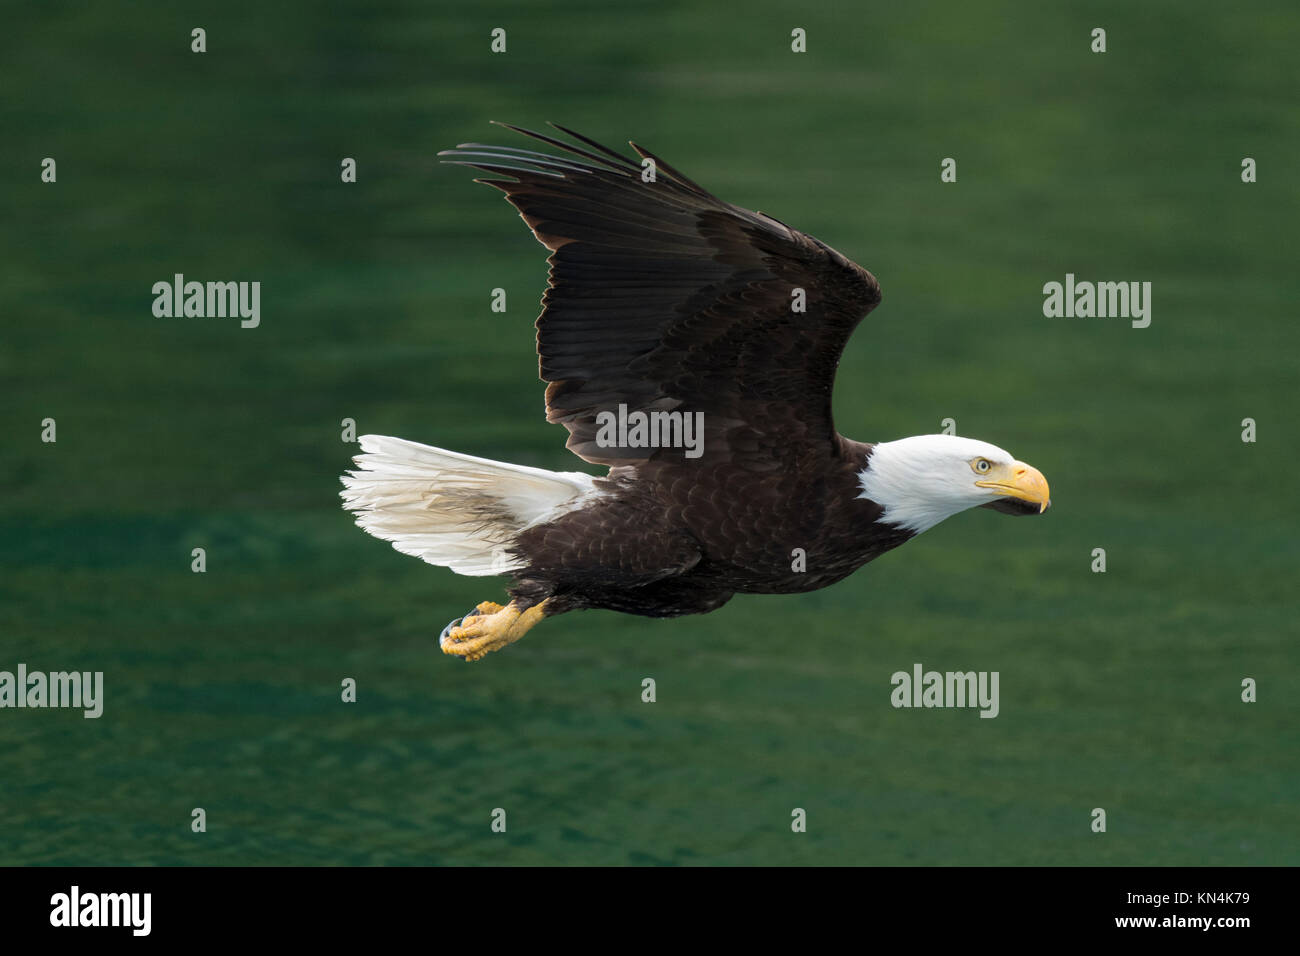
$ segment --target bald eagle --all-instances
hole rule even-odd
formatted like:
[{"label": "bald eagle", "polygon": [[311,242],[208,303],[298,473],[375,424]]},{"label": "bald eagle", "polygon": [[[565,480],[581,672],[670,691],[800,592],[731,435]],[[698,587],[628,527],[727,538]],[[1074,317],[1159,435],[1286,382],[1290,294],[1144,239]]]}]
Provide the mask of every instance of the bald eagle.
[{"label": "bald eagle", "polygon": [[408,554],[464,575],[510,575],[507,605],[486,601],[442,630],[441,650],[470,661],[515,642],[543,617],[591,607],[659,618],[711,612],[739,593],[795,593],[824,588],[954,514],[979,505],[1010,514],[1041,514],[1051,503],[1044,475],[993,444],[950,435],[926,435],[876,443],[855,442],[836,433],[830,409],[834,374],[851,331],[882,299],[876,277],[830,247],[772,218],[722,201],[651,153],[631,143],[641,163],[561,126],[552,127],[574,142],[508,125],[554,151],[466,143],[438,155],[489,174],[482,182],[501,190],[551,255],[536,339],[548,421],[568,429],[567,448],[588,463],[609,467],[606,476],[552,471],[478,458],[391,437],[365,435],[341,494],[360,527]]}]

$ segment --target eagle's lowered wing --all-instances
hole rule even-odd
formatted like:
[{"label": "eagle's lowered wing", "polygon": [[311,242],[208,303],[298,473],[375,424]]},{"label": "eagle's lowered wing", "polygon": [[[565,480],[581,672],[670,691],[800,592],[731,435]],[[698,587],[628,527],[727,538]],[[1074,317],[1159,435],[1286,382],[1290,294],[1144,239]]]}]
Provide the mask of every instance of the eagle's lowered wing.
[{"label": "eagle's lowered wing", "polygon": [[879,285],[871,274],[824,244],[771,218],[722,202],[635,143],[632,148],[655,163],[655,181],[643,182],[641,165],[571,131],[556,127],[591,148],[576,147],[544,134],[508,127],[568,153],[556,155],[515,148],[467,144],[440,154],[450,161],[512,178],[479,180],[502,190],[540,241],[551,250],[549,284],[536,328],[541,377],[546,383],[547,418],[569,429],[568,448],[587,461],[615,466],[683,453],[679,450],[600,446],[597,441],[599,413],[674,411],[703,413],[705,453],[774,464],[786,455],[771,456],[772,446],[830,449],[836,439],[830,406],[834,374],[846,341],[858,322],[880,301]]}]

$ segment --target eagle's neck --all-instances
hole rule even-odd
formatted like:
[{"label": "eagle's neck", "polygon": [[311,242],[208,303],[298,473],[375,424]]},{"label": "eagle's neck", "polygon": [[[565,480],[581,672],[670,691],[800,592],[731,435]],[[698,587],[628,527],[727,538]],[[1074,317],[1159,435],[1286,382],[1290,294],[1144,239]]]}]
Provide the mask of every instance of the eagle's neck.
[{"label": "eagle's neck", "polygon": [[945,436],[917,436],[873,445],[867,451],[865,466],[858,472],[859,498],[868,499],[880,507],[881,512],[876,523],[919,534],[973,505],[970,497],[944,480],[943,466],[948,450],[941,441]]}]

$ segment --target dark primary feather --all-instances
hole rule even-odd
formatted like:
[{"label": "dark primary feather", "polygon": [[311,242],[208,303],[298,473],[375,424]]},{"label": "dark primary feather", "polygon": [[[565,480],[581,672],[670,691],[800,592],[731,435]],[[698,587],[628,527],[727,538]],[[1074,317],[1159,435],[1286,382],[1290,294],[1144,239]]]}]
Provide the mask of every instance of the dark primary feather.
[{"label": "dark primary feather", "polygon": [[[834,373],[850,333],[880,299],[879,285],[871,274],[826,245],[767,216],[725,203],[635,143],[637,153],[655,162],[657,181],[643,182],[640,164],[572,131],[556,127],[583,145],[572,145],[547,134],[507,127],[566,153],[557,155],[519,148],[466,144],[439,154],[447,161],[510,177],[479,180],[502,190],[540,241],[551,250],[549,284],[536,325],[541,378],[546,382],[547,419],[569,429],[568,448],[587,461],[616,466],[682,456],[682,450],[598,447],[596,415],[625,404],[629,410],[704,412],[706,460],[744,460],[756,469],[775,468],[792,453],[835,455],[839,451],[830,408]],[[792,290],[805,289],[806,313],[792,312]]]}]

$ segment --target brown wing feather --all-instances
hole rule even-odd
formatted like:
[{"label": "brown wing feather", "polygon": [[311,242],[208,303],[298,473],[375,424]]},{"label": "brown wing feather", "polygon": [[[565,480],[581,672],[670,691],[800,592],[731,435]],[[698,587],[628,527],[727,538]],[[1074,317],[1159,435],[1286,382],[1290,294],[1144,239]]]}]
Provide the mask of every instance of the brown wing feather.
[{"label": "brown wing feather", "polygon": [[[821,242],[764,215],[723,202],[645,150],[633,148],[656,163],[657,181],[643,183],[640,164],[574,132],[562,130],[591,149],[572,145],[545,134],[508,127],[568,153],[562,156],[522,149],[468,144],[440,153],[444,160],[512,178],[479,180],[502,190],[539,240],[551,250],[549,284],[536,325],[541,378],[546,382],[547,419],[569,429],[568,448],[587,461],[615,466],[681,454],[680,450],[598,447],[596,415],[625,403],[629,411],[704,412],[706,454],[750,458],[758,464],[773,443],[832,454],[836,446],[830,405],[834,373],[850,333],[881,298],[874,276]],[[806,312],[792,311],[794,288],[806,290]]]}]

